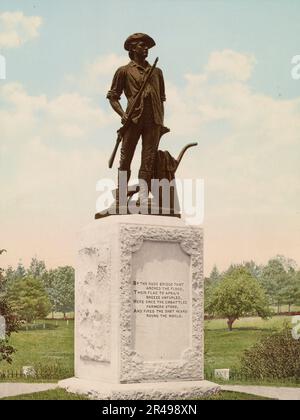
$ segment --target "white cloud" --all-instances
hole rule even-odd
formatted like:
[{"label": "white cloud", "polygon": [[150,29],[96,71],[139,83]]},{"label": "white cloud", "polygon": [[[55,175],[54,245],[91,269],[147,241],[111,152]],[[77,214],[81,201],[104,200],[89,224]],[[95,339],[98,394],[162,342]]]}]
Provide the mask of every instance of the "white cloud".
[{"label": "white cloud", "polygon": [[97,104],[90,99],[77,93],[63,94],[52,99],[44,95],[36,96],[29,94],[19,82],[0,85],[0,125],[1,129],[0,158],[1,193],[2,197],[0,204],[1,237],[10,251],[10,263],[17,256],[23,258],[25,263],[35,254],[45,258],[49,264],[72,262],[72,245],[75,241],[74,235],[79,226],[92,220],[97,196],[95,190],[96,182],[105,172],[110,147],[113,140],[105,145],[101,136],[106,126],[112,122],[111,113],[106,115]]},{"label": "white cloud", "polygon": [[67,75],[66,78],[67,83],[72,87],[77,89],[82,92],[89,95],[97,95],[101,94],[103,95],[109,90],[113,76],[116,70],[123,65],[127,64],[129,58],[125,56],[119,56],[113,53],[111,54],[105,55],[98,57],[92,62],[85,65],[83,70],[81,74],[76,76],[74,75]]},{"label": "white cloud", "polygon": [[[161,146],[177,153],[186,142],[199,140],[199,147],[188,152],[177,174],[183,177],[204,177],[206,193],[206,242],[208,267],[217,261],[224,267],[231,262],[250,257],[259,261],[277,253],[288,253],[296,259],[299,254],[299,218],[296,213],[300,210],[299,168],[300,99],[279,100],[256,91],[249,83],[255,58],[244,53],[213,52],[203,72],[185,75],[185,84],[181,88],[167,80],[166,124],[172,130]],[[10,180],[2,183],[1,218],[6,221],[1,233],[9,247],[18,247],[14,255],[22,256],[22,247],[28,249],[28,258],[43,248],[45,257],[62,258],[61,249],[69,249],[74,241],[72,231],[87,222],[83,215],[92,218],[96,197],[94,190],[96,182],[100,177],[115,176],[115,171],[108,173],[106,161],[114,141],[113,125],[119,120],[109,107],[105,112],[92,95],[98,92],[102,94],[108,89],[114,70],[127,61],[126,57],[109,56],[100,58],[87,67],[81,75],[67,86],[71,91],[52,98],[42,95],[31,96],[19,82],[0,85],[1,178]],[[34,244],[27,247],[29,235]],[[47,217],[47,230],[43,223]],[[237,68],[230,61],[231,56]],[[59,241],[59,251],[55,248]]]},{"label": "white cloud", "polygon": [[[175,142],[183,144],[195,140],[199,142],[199,147],[189,152],[178,171],[178,177],[201,177],[205,179],[206,200],[205,222],[208,267],[217,262],[224,268],[230,263],[252,258],[262,261],[278,253],[288,254],[299,260],[300,245],[299,241],[300,177],[299,157],[300,153],[300,98],[285,100],[273,98],[255,90],[248,81],[255,59],[241,54],[214,52],[211,56],[203,73],[185,75],[186,83],[182,88],[167,82],[166,125],[172,129],[170,136],[175,136]],[[237,57],[231,64],[227,59]],[[239,63],[237,71],[234,66],[235,61]]]},{"label": "white cloud", "polygon": [[45,141],[48,139],[59,139],[63,142],[67,139],[86,139],[93,133],[109,124],[113,121],[113,117],[110,113],[106,113],[95,103],[90,98],[74,93],[63,94],[53,99],[49,99],[46,95],[34,96],[29,95],[20,83],[10,83],[0,86],[0,99],[4,105],[0,111],[0,126],[5,135],[2,139],[2,145],[16,144],[20,143],[20,139],[25,137],[38,136]]},{"label": "white cloud", "polygon": [[254,55],[250,54],[242,54],[228,49],[221,51],[216,51],[211,54],[205,71],[214,75],[219,74],[229,77],[236,80],[244,81],[248,80],[251,76],[253,68],[256,62]]},{"label": "white cloud", "polygon": [[27,42],[39,36],[39,30],[42,24],[42,18],[38,16],[25,16],[22,12],[6,12],[0,13],[0,48],[15,48],[21,46]]},{"label": "white cloud", "polygon": [[[185,75],[186,83],[184,87],[180,88],[171,83],[167,83],[167,102],[166,107],[167,123],[177,135],[198,135],[210,125],[215,124],[227,124],[235,138],[241,135],[241,143],[245,144],[247,138],[252,136],[251,143],[265,145],[267,141],[270,144],[294,144],[298,142],[298,134],[300,127],[300,99],[288,100],[278,100],[255,91],[247,82],[252,72],[256,58],[248,54],[243,55],[229,50],[219,52],[213,52],[210,57],[204,73]],[[220,78],[215,77],[216,70]]]}]

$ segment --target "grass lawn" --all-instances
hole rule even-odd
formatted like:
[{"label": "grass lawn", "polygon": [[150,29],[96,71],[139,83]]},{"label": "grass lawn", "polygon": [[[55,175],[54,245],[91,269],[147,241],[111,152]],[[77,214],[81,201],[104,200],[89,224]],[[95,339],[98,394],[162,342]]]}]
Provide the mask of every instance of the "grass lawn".
[{"label": "grass lawn", "polygon": [[223,391],[211,397],[210,397],[199,399],[200,400],[212,400],[210,401],[219,400],[225,400],[229,401],[240,400],[272,400],[270,399],[265,397],[261,397],[253,395],[242,393]]},{"label": "grass lawn", "polygon": [[233,331],[229,333],[225,320],[220,320],[206,321],[205,326],[205,367],[206,371],[211,371],[215,369],[229,368],[235,370],[239,369],[240,365],[240,359],[245,349],[248,349],[263,337],[269,335],[282,327],[285,321],[291,323],[291,318],[285,317],[275,317],[269,320],[262,320],[259,318],[246,318],[235,322]]},{"label": "grass lawn", "polygon": [[[10,397],[3,398],[2,400],[87,400],[87,398],[79,395],[67,393],[66,391],[59,389],[54,390],[37,393],[21,395],[20,396]],[[265,398],[246,394],[242,393],[228,392],[223,391],[225,392],[221,392],[214,396],[206,398],[199,398],[199,400],[268,400],[268,398]]]},{"label": "grass lawn", "polygon": [[51,390],[43,392],[28,394],[26,394],[18,396],[2,398],[1,400],[89,400],[85,397],[80,395],[69,393],[64,390],[60,389],[54,389],[56,390]]},{"label": "grass lawn", "polygon": [[[56,321],[48,320],[45,325],[46,329],[42,328],[43,321],[40,328],[27,331],[21,331],[13,334],[10,341],[17,351],[14,355],[12,365],[9,365],[5,362],[0,362],[0,371],[13,370],[20,370],[23,366],[52,365],[58,364],[63,366],[65,370],[71,373],[73,372],[73,353],[74,331],[74,322],[59,321],[56,327]],[[35,329],[39,325],[31,326]]]}]

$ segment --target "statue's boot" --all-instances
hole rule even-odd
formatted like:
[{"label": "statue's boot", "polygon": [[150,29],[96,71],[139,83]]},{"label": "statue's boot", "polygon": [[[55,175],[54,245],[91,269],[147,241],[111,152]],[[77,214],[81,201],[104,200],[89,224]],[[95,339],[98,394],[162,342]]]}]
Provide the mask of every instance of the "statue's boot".
[{"label": "statue's boot", "polygon": [[115,204],[117,209],[121,208],[119,207],[125,208],[127,207],[128,185],[131,175],[131,171],[129,170],[123,170],[119,169],[118,172],[118,187],[116,191],[115,198]]},{"label": "statue's boot", "polygon": [[151,179],[152,173],[150,172],[145,172],[140,171],[139,176],[140,183],[139,184],[139,200],[138,198],[140,208],[142,214],[149,214],[149,195],[151,184]]}]

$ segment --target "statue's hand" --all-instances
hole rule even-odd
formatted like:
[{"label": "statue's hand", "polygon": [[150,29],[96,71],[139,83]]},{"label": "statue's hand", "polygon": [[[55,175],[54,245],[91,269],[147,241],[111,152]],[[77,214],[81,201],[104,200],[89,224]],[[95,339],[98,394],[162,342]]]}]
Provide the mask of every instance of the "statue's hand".
[{"label": "statue's hand", "polygon": [[122,117],[121,121],[123,125],[127,123],[128,119],[128,116],[125,112]]}]

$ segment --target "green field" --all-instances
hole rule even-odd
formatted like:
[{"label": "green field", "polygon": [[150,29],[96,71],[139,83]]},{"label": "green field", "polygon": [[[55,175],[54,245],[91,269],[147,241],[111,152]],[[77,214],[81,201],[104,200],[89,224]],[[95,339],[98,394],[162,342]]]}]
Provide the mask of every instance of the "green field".
[{"label": "green field", "polygon": [[222,391],[215,395],[210,397],[205,398],[201,398],[198,400],[207,400],[211,401],[220,400],[232,401],[237,400],[244,400],[242,401],[249,400],[254,400],[252,401],[259,400],[271,400],[271,399],[243,393],[231,392],[226,391]]},{"label": "green field", "polygon": [[[17,350],[11,366],[4,362],[0,362],[0,374],[4,371],[18,371],[25,365],[36,366],[40,365],[48,367],[59,365],[59,369],[58,376],[47,376],[47,368],[44,378],[40,376],[38,379],[60,379],[64,377],[68,377],[73,375],[73,334],[74,322],[54,321],[50,320],[46,322],[44,330],[43,324],[40,325],[36,324],[30,328],[36,328],[28,331],[22,331],[12,335],[11,343]],[[233,332],[228,332],[225,320],[206,321],[205,326],[205,368],[206,372],[211,372],[217,368],[229,368],[234,370],[238,370],[240,365],[240,359],[243,352],[254,344],[261,338],[281,328],[286,321],[290,322],[290,318],[284,317],[275,317],[269,320],[265,321],[258,318],[249,318],[240,320],[235,323]],[[9,381],[21,381],[18,377],[10,377]]]},{"label": "green field", "polygon": [[206,321],[205,328],[205,364],[206,370],[220,369],[224,368],[237,369],[240,367],[240,358],[244,351],[254,345],[257,341],[265,336],[269,335],[282,327],[285,322],[291,323],[291,318],[285,317],[274,317],[269,320],[262,320],[259,318],[245,318],[234,323],[234,330],[231,332],[228,331],[226,321],[220,320]]},{"label": "green field", "polygon": [[0,373],[7,370],[18,371],[24,366],[35,366],[42,365],[51,367],[57,365],[61,366],[66,373],[72,374],[74,362],[73,361],[74,325],[74,321],[59,321],[59,322],[48,320],[45,324],[45,330],[43,323],[30,326],[28,331],[21,331],[13,334],[10,341],[17,351],[14,355],[12,365],[9,365],[5,362],[0,362]]}]

